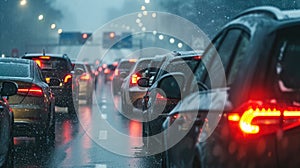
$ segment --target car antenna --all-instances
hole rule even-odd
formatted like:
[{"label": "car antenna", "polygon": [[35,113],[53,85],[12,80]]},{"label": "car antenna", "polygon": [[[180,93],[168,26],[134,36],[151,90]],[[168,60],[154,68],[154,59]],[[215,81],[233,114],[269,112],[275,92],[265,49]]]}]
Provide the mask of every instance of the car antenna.
[{"label": "car antenna", "polygon": [[45,49],[43,49],[43,56],[45,56]]}]

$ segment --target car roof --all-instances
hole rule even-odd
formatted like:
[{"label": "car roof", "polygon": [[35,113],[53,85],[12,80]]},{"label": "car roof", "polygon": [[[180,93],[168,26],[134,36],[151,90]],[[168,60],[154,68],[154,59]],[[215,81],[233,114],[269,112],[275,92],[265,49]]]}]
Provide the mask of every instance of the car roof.
[{"label": "car roof", "polygon": [[257,7],[254,7],[244,11],[236,16],[235,18],[236,18],[250,14],[255,14],[253,13],[259,14],[263,14],[267,15],[272,18],[276,20],[287,20],[295,18],[299,18],[300,16],[300,10],[280,10],[280,9],[273,6],[261,6]]},{"label": "car roof", "polygon": [[0,58],[0,62],[4,62],[7,63],[11,62],[16,63],[28,64],[32,62],[32,60],[17,58]]},{"label": "car roof", "polygon": [[45,53],[27,53],[22,57],[32,57],[47,56],[61,58],[68,58],[67,54],[59,54]]}]

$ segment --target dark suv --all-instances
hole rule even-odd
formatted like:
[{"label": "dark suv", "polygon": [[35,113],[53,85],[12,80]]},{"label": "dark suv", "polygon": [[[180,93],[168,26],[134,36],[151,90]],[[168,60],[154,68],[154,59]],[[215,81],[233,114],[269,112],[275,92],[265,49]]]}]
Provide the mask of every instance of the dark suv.
[{"label": "dark suv", "polygon": [[[65,54],[59,55],[61,54],[47,54],[43,53],[41,54],[26,54],[21,58],[34,60],[39,66],[41,68],[43,76],[48,84],[51,88],[54,93],[55,97],[55,105],[61,107],[67,107],[70,114],[75,113],[75,109],[77,108],[73,107],[78,105],[78,101],[77,94],[73,93],[72,89],[73,67],[71,61],[67,55]],[[73,101],[73,97],[74,95],[74,99]]]},{"label": "dark suv", "polygon": [[[298,157],[300,153],[300,100],[299,96],[300,84],[300,10],[282,11],[273,7],[259,7],[247,10],[236,17],[222,29],[220,33],[213,40],[214,45],[207,48],[203,56],[204,65],[199,64],[194,73],[198,83],[207,86],[207,90],[196,92],[182,100],[173,110],[164,124],[166,148],[172,147],[166,152],[166,167],[256,167],[300,167],[300,161]],[[171,147],[171,138],[181,133],[186,135],[175,146]],[[220,67],[219,57],[224,67]],[[171,125],[173,129],[169,129]]]}]

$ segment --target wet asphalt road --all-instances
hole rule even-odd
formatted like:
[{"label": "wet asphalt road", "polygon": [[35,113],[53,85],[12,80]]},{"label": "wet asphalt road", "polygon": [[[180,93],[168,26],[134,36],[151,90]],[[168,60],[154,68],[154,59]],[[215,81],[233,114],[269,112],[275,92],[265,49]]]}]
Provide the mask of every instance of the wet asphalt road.
[{"label": "wet asphalt road", "polygon": [[70,116],[64,108],[56,108],[56,143],[54,148],[41,147],[37,147],[34,138],[20,137],[14,139],[15,147],[14,162],[15,168],[50,167],[61,167],[65,168],[82,167],[88,168],[92,167],[99,168],[137,167],[144,168],[160,167],[161,160],[159,156],[148,156],[144,155],[146,151],[143,147],[142,139],[140,138],[141,134],[142,126],[140,122],[133,121],[126,118],[118,111],[120,102],[118,97],[112,97],[110,83],[106,84],[102,83],[100,78],[97,85],[97,88],[94,95],[94,102],[92,106],[86,106],[84,101],[80,101],[80,105],[77,116]]}]

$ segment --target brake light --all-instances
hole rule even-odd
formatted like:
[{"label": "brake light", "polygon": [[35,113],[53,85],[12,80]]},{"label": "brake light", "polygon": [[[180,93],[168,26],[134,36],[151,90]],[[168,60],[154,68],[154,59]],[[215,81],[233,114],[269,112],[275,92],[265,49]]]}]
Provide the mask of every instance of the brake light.
[{"label": "brake light", "polygon": [[201,60],[202,56],[194,56],[193,59],[196,60]]},{"label": "brake light", "polygon": [[180,114],[178,113],[176,113],[170,116],[170,120],[169,125],[173,124],[177,118],[178,119],[180,116]]},{"label": "brake light", "polygon": [[83,80],[89,80],[90,79],[90,75],[87,73],[85,73],[81,75],[80,79]]},{"label": "brake light", "polygon": [[16,92],[20,95],[24,95],[33,96],[39,97],[43,96],[43,91],[39,86],[33,85],[32,84],[31,88],[18,88],[18,92]]},{"label": "brake light", "polygon": [[115,66],[115,68],[118,64],[118,62],[113,62],[113,66]]},{"label": "brake light", "polygon": [[260,101],[255,102],[249,102],[243,105],[237,109],[238,113],[231,113],[227,116],[231,129],[235,129],[233,130],[235,133],[237,128],[243,135],[259,135],[271,133],[275,132],[279,130],[284,130],[292,128],[300,125],[300,107],[291,105],[271,103],[263,103]]},{"label": "brake light", "polygon": [[131,75],[131,77],[130,84],[133,85],[137,84],[137,81],[142,77],[138,74],[135,74]]},{"label": "brake light", "polygon": [[129,59],[129,62],[136,62],[138,60],[136,59]]},{"label": "brake light", "polygon": [[66,83],[70,81],[71,81],[72,77],[72,75],[71,74],[67,74],[64,78],[64,83]]},{"label": "brake light", "polygon": [[114,75],[117,76],[119,75],[119,69],[115,69]]},{"label": "brake light", "polygon": [[109,69],[105,69],[104,72],[105,74],[109,74],[110,72],[110,70]]},{"label": "brake light", "polygon": [[43,59],[49,60],[50,58],[50,56],[41,56],[38,58]]},{"label": "brake light", "polygon": [[34,60],[39,67],[41,67],[42,63],[41,65],[41,60]]}]

